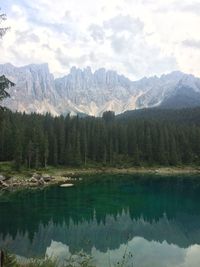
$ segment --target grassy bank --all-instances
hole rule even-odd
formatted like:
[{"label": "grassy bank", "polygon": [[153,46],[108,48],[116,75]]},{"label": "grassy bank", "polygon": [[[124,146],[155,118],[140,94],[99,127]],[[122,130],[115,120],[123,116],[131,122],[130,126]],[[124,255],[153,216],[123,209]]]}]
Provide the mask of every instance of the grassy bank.
[{"label": "grassy bank", "polygon": [[49,166],[46,168],[32,169],[22,168],[18,171],[14,170],[12,162],[0,162],[0,174],[6,175],[10,177],[14,176],[18,178],[26,178],[30,177],[35,173],[47,173],[56,177],[65,176],[74,176],[84,174],[91,174],[106,173],[110,174],[141,173],[147,173],[153,174],[151,173],[166,174],[188,174],[193,173],[200,174],[200,166],[195,165],[165,166],[149,166],[129,167],[119,166],[115,167],[109,166],[96,165],[84,167],[85,166],[75,167],[61,167],[63,166],[55,167]]}]

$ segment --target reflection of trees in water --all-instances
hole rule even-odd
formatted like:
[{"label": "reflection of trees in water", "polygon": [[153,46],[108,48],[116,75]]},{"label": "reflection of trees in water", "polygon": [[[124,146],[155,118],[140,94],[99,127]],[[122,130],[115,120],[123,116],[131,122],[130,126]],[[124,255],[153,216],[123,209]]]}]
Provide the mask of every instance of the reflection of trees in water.
[{"label": "reflection of trees in water", "polygon": [[[186,248],[192,244],[198,244],[200,241],[200,226],[193,229],[184,228],[184,222],[188,222],[180,220],[184,217],[177,216],[176,220],[168,220],[166,216],[164,216],[157,221],[151,222],[147,222],[142,218],[135,220],[130,218],[129,213],[125,213],[125,212],[115,218],[109,214],[106,217],[105,223],[98,223],[95,217],[91,222],[83,221],[75,225],[72,219],[67,226],[66,224],[56,224],[51,221],[46,225],[40,224],[31,241],[26,232],[25,234],[18,232],[14,239],[10,236],[6,236],[3,240],[0,236],[0,246],[5,247],[5,243],[9,249],[15,253],[26,257],[39,256],[45,256],[46,248],[50,246],[52,240],[68,245],[71,253],[84,249],[85,252],[90,253],[93,247],[102,252],[105,252],[109,249],[113,250],[118,249],[121,244],[126,244],[128,240],[138,236],[142,237],[149,241],[153,240],[161,243],[164,239],[170,244],[174,244]],[[200,217],[192,216],[191,220],[198,222],[200,221]]]},{"label": "reflection of trees in water", "polygon": [[69,245],[72,251],[83,247],[88,252],[93,246],[102,251],[116,248],[121,244],[127,242],[129,236],[142,236],[148,240],[157,240],[161,242],[166,239],[169,243],[174,243],[180,246],[185,247],[191,244],[200,242],[200,220],[199,197],[199,184],[195,178],[184,179],[168,178],[159,177],[155,180],[145,176],[138,181],[137,179],[130,179],[130,176],[125,176],[120,178],[104,180],[100,183],[96,180],[83,183],[76,187],[68,189],[62,189],[57,187],[47,188],[43,190],[15,192],[1,197],[0,207],[1,211],[0,224],[2,235],[0,239],[0,245],[5,244],[5,241],[9,241],[8,234],[13,238],[10,243],[13,250],[19,249],[22,255],[27,255],[28,249],[32,254],[39,255],[44,253],[46,249],[50,244],[52,239]]}]

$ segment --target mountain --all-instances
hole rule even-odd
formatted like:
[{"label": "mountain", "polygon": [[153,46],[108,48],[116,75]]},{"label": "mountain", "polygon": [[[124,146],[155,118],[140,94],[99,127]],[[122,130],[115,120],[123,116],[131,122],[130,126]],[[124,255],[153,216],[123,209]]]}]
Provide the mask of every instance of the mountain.
[{"label": "mountain", "polygon": [[174,91],[168,98],[164,99],[162,103],[162,107],[171,108],[175,108],[179,109],[187,107],[191,108],[194,107],[200,106],[200,96],[199,92],[194,90],[194,88],[185,86],[177,86]]},{"label": "mountain", "polygon": [[113,110],[117,114],[122,113],[128,110],[140,109],[152,107],[173,108],[193,107],[200,106],[200,79],[194,76],[177,71],[171,73],[160,77],[155,76],[148,78],[144,78],[137,81],[132,81],[124,76],[118,74],[114,71],[102,69],[99,69],[94,72],[88,67],[82,70],[75,67],[72,68],[69,74],[61,78],[55,79],[49,71],[48,64],[40,64],[42,65],[33,64],[21,67],[16,67],[10,64],[2,64],[0,67],[0,75],[4,74],[17,85],[9,90],[11,98],[4,101],[4,105],[13,110],[23,111],[28,113],[32,112],[43,113],[49,112],[55,115],[71,113],[72,114],[82,113],[91,115],[100,116],[104,111]]},{"label": "mountain", "polygon": [[49,73],[48,64],[34,65],[34,64],[22,67],[16,67],[10,64],[0,65],[0,75],[5,74],[6,77],[16,84],[14,87],[10,88],[9,93],[11,97],[4,101],[4,105],[11,109],[29,113],[34,112],[41,113],[50,112],[55,115],[57,114],[57,110],[54,109],[58,104],[56,97],[56,93],[54,79],[53,75]]},{"label": "mountain", "polygon": [[100,69],[92,73],[91,69],[88,67],[82,71],[73,67],[68,75],[62,78],[55,80],[55,84],[56,90],[60,97],[67,102],[68,101],[74,105],[74,109],[77,111],[92,115],[101,115],[104,111],[109,110],[113,110],[117,113],[121,113],[124,109],[124,105],[128,103],[129,99],[133,94],[131,92],[131,88],[132,82],[128,79],[121,75],[119,75],[113,71],[107,71],[104,69]]}]

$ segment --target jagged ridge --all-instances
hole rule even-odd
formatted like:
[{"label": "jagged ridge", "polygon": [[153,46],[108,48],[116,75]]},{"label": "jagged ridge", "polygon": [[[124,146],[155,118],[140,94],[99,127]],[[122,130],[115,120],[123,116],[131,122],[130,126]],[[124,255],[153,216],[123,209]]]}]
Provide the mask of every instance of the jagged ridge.
[{"label": "jagged ridge", "polygon": [[100,116],[105,110],[113,110],[118,114],[128,110],[161,106],[173,108],[178,107],[196,106],[200,105],[200,79],[193,76],[178,71],[163,75],[159,79],[157,76],[146,78],[136,81],[132,81],[122,75],[118,75],[116,71],[107,71],[103,68],[92,72],[90,66],[82,70],[75,67],[72,68],[69,74],[62,78],[54,79],[53,75],[49,72],[48,64],[40,64],[42,65],[33,64],[22,67],[16,67],[10,64],[2,64],[0,67],[0,75],[4,74],[17,85],[10,89],[11,98],[4,101],[4,105],[14,110],[22,111],[30,113],[31,112],[44,113],[49,112],[55,115],[70,113],[74,114],[81,113],[85,113],[91,115]]}]

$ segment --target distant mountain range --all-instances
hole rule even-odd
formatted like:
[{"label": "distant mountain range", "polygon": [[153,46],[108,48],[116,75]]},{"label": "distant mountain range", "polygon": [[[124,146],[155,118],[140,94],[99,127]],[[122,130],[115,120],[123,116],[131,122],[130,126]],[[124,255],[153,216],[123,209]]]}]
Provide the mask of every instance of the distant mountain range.
[{"label": "distant mountain range", "polygon": [[0,75],[4,75],[17,85],[9,90],[11,98],[5,100],[3,104],[10,109],[29,113],[31,112],[44,113],[49,112],[55,115],[71,113],[72,114],[82,113],[97,116],[101,116],[104,111],[111,110],[118,114],[130,110],[154,107],[173,108],[193,107],[200,106],[200,79],[192,75],[176,71],[160,77],[155,76],[148,78],[144,78],[137,81],[132,81],[124,76],[118,74],[114,71],[102,69],[92,72],[90,66],[82,70],[74,67],[71,69],[70,73],[62,78],[54,79],[53,75],[49,72],[48,64],[33,64],[21,67],[16,67],[8,63],[0,65]]}]

